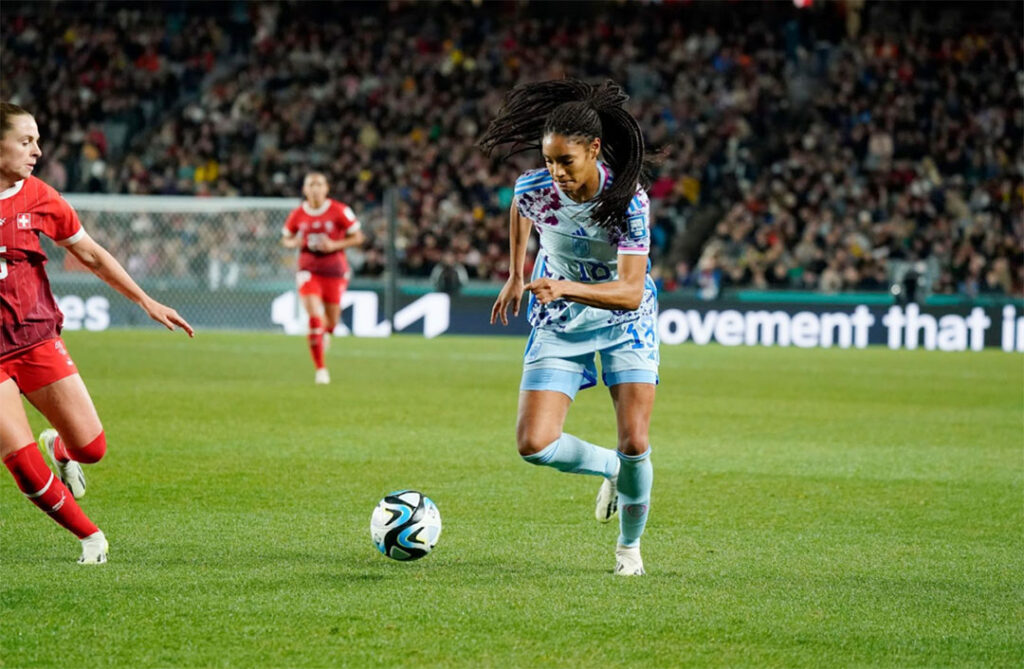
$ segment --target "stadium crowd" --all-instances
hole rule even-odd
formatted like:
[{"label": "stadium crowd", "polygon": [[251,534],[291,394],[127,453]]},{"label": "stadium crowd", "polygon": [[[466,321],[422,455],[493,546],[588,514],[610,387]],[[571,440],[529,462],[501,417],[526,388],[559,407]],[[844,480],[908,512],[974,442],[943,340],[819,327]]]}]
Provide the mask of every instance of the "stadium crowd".
[{"label": "stadium crowd", "polygon": [[[709,5],[570,5],[568,18],[543,3],[482,5],[234,3],[197,14],[171,13],[172,19],[128,7],[99,17],[17,4],[4,39],[3,98],[36,108],[48,154],[40,176],[62,190],[122,193],[297,197],[302,176],[311,166],[328,172],[334,195],[351,203],[365,223],[369,244],[351,257],[359,275],[374,276],[385,271],[383,193],[396,188],[399,250],[403,274],[427,278],[448,249],[470,278],[499,281],[507,276],[507,212],[517,171],[539,162],[528,154],[499,167],[482,157],[474,143],[506,91],[518,82],[570,76],[620,80],[631,94],[630,106],[660,158],[651,189],[654,275],[665,291],[691,286],[708,298],[731,286],[794,288],[825,291],[883,290],[907,268],[919,275],[927,292],[967,294],[1024,292],[1024,108],[1024,59],[1019,9],[1007,4],[1005,20],[968,13],[952,28],[947,12],[881,3],[830,3],[802,13],[788,3]],[[190,272],[212,254],[181,232],[184,225],[151,227],[153,264]],[[273,239],[277,232],[268,216],[260,229],[236,237]]]}]

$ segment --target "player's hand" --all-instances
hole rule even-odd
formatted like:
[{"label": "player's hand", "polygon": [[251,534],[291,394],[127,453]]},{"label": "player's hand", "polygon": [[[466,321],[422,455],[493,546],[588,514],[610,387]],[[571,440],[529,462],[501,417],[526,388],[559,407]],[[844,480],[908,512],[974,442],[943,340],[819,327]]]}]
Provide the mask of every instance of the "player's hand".
[{"label": "player's hand", "polygon": [[143,303],[142,307],[150,318],[160,323],[172,331],[177,327],[182,329],[188,334],[190,338],[194,337],[194,330],[190,324],[173,309],[154,300],[150,300]]},{"label": "player's hand", "polygon": [[524,286],[521,278],[509,277],[500,292],[492,308],[490,319],[490,324],[494,324],[500,319],[502,325],[508,326],[508,317],[507,312],[509,307],[512,306],[513,316],[518,316],[520,308]]},{"label": "player's hand", "polygon": [[310,251],[318,253],[330,253],[341,249],[338,240],[332,240],[328,235],[321,233],[309,233],[305,239],[305,245]]},{"label": "player's hand", "polygon": [[525,286],[525,290],[531,291],[536,298],[543,306],[561,297],[563,282],[545,277],[545,278],[536,279]]}]

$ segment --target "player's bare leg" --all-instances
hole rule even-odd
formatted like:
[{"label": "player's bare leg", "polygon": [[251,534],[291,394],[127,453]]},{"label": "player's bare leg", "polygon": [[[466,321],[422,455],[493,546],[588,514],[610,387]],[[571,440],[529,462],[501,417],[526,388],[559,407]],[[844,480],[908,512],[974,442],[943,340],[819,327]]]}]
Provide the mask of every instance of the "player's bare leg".
[{"label": "player's bare leg", "polygon": [[25,395],[30,401],[47,419],[55,430],[45,430],[39,437],[39,442],[46,450],[57,473],[76,499],[85,496],[85,478],[80,463],[93,463],[99,461],[106,452],[106,444],[101,423],[89,394],[79,374],[73,374]]},{"label": "player's bare leg", "polygon": [[655,384],[633,383],[624,383],[613,386],[610,391],[616,414],[618,429],[618,449],[621,466],[617,481],[620,504],[620,532],[616,549],[616,564],[615,573],[621,575],[641,575],[645,574],[639,548],[640,538],[644,530],[649,512],[652,475],[650,460],[649,433],[650,418],[653,408],[656,388]]},{"label": "player's bare leg", "polygon": [[616,475],[619,464],[615,451],[589,443],[563,431],[564,421],[573,400],[563,392],[547,390],[521,390],[517,427],[517,443],[520,454],[528,463],[552,467],[563,472],[601,476],[608,480]]},{"label": "player's bare leg", "polygon": [[301,303],[309,318],[317,318],[323,321],[326,315],[323,302],[319,295],[300,295]]},{"label": "player's bare leg", "polygon": [[540,452],[560,436],[572,401],[567,395],[557,391],[533,390],[534,391],[520,391],[516,432],[517,447],[520,455],[527,458]]},{"label": "player's bare leg", "polygon": [[11,378],[0,383],[0,438],[0,458],[5,458],[14,452],[19,447],[34,441],[30,426],[26,417],[20,393],[15,382]]},{"label": "player's bare leg", "polygon": [[324,352],[323,345],[324,323],[326,317],[324,304],[320,295],[301,295],[302,305],[309,317],[309,333],[308,338],[311,355],[315,366],[315,384],[328,384],[330,380],[329,374],[324,363]]},{"label": "player's bare leg", "polygon": [[26,395],[27,399],[31,402],[57,431],[69,449],[76,450],[85,446],[91,442],[104,430],[90,395],[80,375],[74,374],[47,385]]},{"label": "player's bare leg", "polygon": [[18,486],[30,501],[53,518],[59,524],[73,533],[81,540],[83,552],[79,562],[83,564],[99,564],[106,561],[108,546],[105,536],[83,512],[67,488],[47,467],[33,438],[18,388],[12,379],[0,383],[0,443],[0,458],[11,473]]},{"label": "player's bare leg", "polygon": [[616,415],[618,434],[618,450],[626,455],[635,456],[645,454],[649,448],[649,427],[656,394],[655,384],[639,383],[623,383],[613,386],[609,389]]},{"label": "player's bare leg", "polygon": [[334,331],[340,321],[341,308],[341,304],[336,304],[324,302],[324,332],[323,347],[325,354],[329,350]]}]

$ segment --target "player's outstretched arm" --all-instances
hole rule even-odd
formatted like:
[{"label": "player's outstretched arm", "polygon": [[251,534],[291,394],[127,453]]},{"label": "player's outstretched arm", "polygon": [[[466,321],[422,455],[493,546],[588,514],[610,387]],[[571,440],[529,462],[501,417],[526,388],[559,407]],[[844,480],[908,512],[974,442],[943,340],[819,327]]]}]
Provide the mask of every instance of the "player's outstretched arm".
[{"label": "player's outstretched arm", "polygon": [[334,252],[343,250],[349,248],[362,246],[365,242],[366,238],[362,230],[358,229],[341,239],[334,240],[325,238],[321,243],[317,250],[324,252]]},{"label": "player's outstretched arm", "polygon": [[546,278],[536,279],[525,286],[541,304],[547,304],[560,298],[599,308],[618,310],[634,310],[639,308],[643,297],[647,262],[647,255],[620,254],[618,260],[618,279],[601,283],[586,283]]},{"label": "player's outstretched arm", "polygon": [[162,304],[147,296],[140,305],[146,312],[149,317],[165,326],[168,330],[173,330],[177,327],[185,331],[190,337],[194,337],[194,330],[191,325],[172,308]]},{"label": "player's outstretched arm", "polygon": [[503,325],[508,326],[508,308],[512,308],[513,316],[518,316],[520,308],[522,296],[524,289],[524,282],[521,275],[512,275],[506,282],[500,292],[492,308],[490,319],[490,324],[495,324],[499,319]]},{"label": "player's outstretched arm", "polygon": [[530,219],[520,214],[517,202],[513,200],[510,210],[509,235],[510,254],[509,259],[509,267],[510,275],[494,304],[491,312],[490,323],[494,325],[499,319],[503,325],[508,325],[507,310],[511,306],[514,316],[518,316],[524,287],[524,278],[526,250],[533,224]]},{"label": "player's outstretched arm", "polygon": [[303,241],[301,235],[293,235],[283,234],[281,240],[281,245],[286,248],[290,249],[301,248]]},{"label": "player's outstretched arm", "polygon": [[149,317],[171,330],[178,327],[185,331],[190,337],[194,337],[194,328],[173,309],[154,300],[144,292],[114,257],[86,233],[82,238],[66,247],[70,252],[91,271],[120,293],[140,306]]}]

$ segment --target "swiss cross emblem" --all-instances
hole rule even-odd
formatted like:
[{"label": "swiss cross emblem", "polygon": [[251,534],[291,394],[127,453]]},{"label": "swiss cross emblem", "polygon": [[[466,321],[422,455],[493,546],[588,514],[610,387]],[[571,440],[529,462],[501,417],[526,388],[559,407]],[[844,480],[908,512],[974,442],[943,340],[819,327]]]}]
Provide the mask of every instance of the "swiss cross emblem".
[{"label": "swiss cross emblem", "polygon": [[31,229],[31,213],[19,213],[16,217],[16,223],[17,229]]}]

